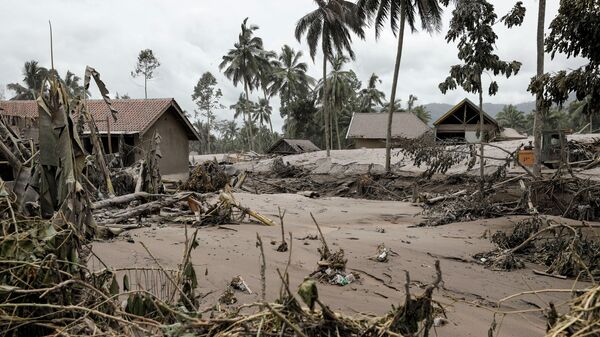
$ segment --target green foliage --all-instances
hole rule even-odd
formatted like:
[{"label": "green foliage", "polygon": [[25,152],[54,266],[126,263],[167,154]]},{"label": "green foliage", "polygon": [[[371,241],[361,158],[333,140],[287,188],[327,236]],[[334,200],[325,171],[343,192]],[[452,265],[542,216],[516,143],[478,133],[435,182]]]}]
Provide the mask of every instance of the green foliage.
[{"label": "green foliage", "polygon": [[281,99],[281,114],[283,118],[286,114],[286,106],[294,100],[304,97],[308,95],[315,80],[306,73],[308,68],[307,64],[299,61],[304,54],[300,51],[296,51],[287,45],[284,45],[278,57],[279,62],[273,71],[274,78],[271,89],[274,92],[278,92]]},{"label": "green foliage", "polygon": [[[505,75],[507,78],[518,73],[522,64],[517,61],[507,62],[502,60],[494,52],[497,37],[492,26],[496,22],[497,16],[494,11],[494,6],[486,0],[458,0],[450,24],[450,28],[446,36],[446,42],[453,42],[458,40],[458,58],[463,61],[463,64],[451,66],[450,76],[438,86],[444,95],[448,90],[452,90],[460,86],[467,92],[478,93],[483,93],[482,76],[483,72],[489,72],[494,75]],[[488,95],[495,95],[498,90],[498,84],[493,80],[488,89]]]},{"label": "green foliage", "polygon": [[562,104],[569,99],[570,94],[574,93],[578,100],[588,102],[590,109],[584,109],[588,115],[598,113],[600,102],[600,38],[600,8],[596,0],[561,0],[558,14],[550,24],[550,33],[546,40],[546,51],[554,58],[557,53],[562,53],[569,57],[581,57],[587,59],[588,63],[571,71],[560,71],[554,74],[547,73],[539,78],[533,77],[528,90],[533,93],[541,95],[543,105],[548,108],[554,104]]},{"label": "green foliage", "polygon": [[425,106],[421,105],[412,109],[412,113],[416,115],[420,120],[427,124],[429,124],[431,120],[431,113],[427,110]]},{"label": "green foliage", "polygon": [[358,99],[360,103],[359,112],[373,112],[377,111],[376,107],[380,107],[383,106],[385,99],[385,94],[377,88],[377,84],[382,82],[381,81],[378,76],[374,72],[369,79],[366,88],[360,90]]},{"label": "green foliage", "polygon": [[331,59],[335,53],[342,54],[347,53],[350,58],[354,59],[355,55],[351,47],[352,41],[350,30],[364,40],[363,18],[357,15],[357,5],[350,1],[340,0],[316,0],[318,8],[302,17],[296,25],[295,34],[296,39],[300,42],[304,34],[306,34],[306,40],[309,47],[311,58],[314,60],[317,50],[317,45],[321,40],[321,49],[325,57]]},{"label": "green foliage", "polygon": [[158,59],[156,58],[151,49],[145,49],[140,51],[137,59],[137,63],[134,69],[131,73],[131,76],[135,78],[143,75],[146,80],[152,79],[154,75],[154,70],[161,65]]},{"label": "green foliage", "polygon": [[413,32],[416,32],[417,19],[420,20],[422,29],[428,32],[440,31],[442,21],[442,9],[438,0],[418,0],[414,1],[396,0],[359,0],[358,4],[360,16],[366,17],[373,21],[375,26],[376,37],[378,38],[386,20],[389,19],[392,32],[397,33],[399,29],[399,23],[401,20],[401,15],[405,17],[406,23]]},{"label": "green foliage", "polygon": [[505,127],[512,128],[520,132],[527,131],[526,127],[527,121],[524,112],[520,111],[513,105],[505,105],[502,111],[497,114],[496,119],[501,127]]},{"label": "green foliage", "polygon": [[526,9],[523,5],[522,1],[518,1],[509,13],[502,17],[501,20],[508,28],[512,28],[514,26],[520,26],[523,22],[526,13]]}]

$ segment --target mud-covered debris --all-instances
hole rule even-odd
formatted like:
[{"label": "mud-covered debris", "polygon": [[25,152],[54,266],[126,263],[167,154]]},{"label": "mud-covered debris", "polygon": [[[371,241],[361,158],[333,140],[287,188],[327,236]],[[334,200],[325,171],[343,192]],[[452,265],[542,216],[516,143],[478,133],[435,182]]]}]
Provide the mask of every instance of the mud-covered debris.
[{"label": "mud-covered debris", "polygon": [[227,287],[225,291],[223,293],[218,299],[219,303],[227,305],[231,305],[237,303],[237,298],[235,295],[235,293],[231,287]]},{"label": "mud-covered debris", "polygon": [[224,167],[215,160],[213,161],[207,161],[198,165],[191,171],[188,179],[179,189],[202,193],[213,192],[223,189],[229,182],[230,178],[226,172]]},{"label": "mud-covered debris", "polygon": [[388,262],[389,260],[389,256],[392,255],[397,255],[396,253],[391,250],[391,249],[386,247],[384,243],[382,243],[378,245],[375,256],[369,257],[370,261],[371,260],[379,262]]},{"label": "mud-covered debris", "polygon": [[280,157],[278,157],[273,160],[271,168],[271,172],[276,176],[282,178],[301,177],[307,174],[307,172],[304,168],[290,164],[289,162],[284,163],[283,159]]},{"label": "mud-covered debris", "polygon": [[240,275],[238,275],[232,279],[229,285],[233,289],[237,290],[251,294],[253,293],[244,280]]}]

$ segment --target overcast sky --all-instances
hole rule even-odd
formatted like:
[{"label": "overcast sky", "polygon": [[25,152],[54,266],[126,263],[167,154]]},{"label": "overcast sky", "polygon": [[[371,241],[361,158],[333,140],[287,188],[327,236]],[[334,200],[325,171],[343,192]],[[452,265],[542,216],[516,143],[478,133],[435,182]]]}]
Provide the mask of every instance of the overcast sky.
[{"label": "overcast sky", "polygon": [[[236,88],[217,70],[221,58],[235,42],[243,19],[248,16],[250,23],[260,25],[260,30],[256,33],[264,39],[265,48],[278,51],[284,43],[306,51],[306,44],[297,43],[293,34],[297,19],[316,7],[313,0],[182,0],[175,1],[141,0],[68,0],[40,1],[0,0],[0,42],[0,87],[22,79],[22,68],[25,61],[35,59],[43,66],[50,67],[48,28],[48,20],[53,21],[55,66],[61,74],[71,70],[82,77],[86,64],[94,67],[100,72],[111,93],[128,94],[133,98],[144,98],[143,79],[130,77],[140,49],[151,48],[162,64],[148,88],[148,97],[174,97],[185,110],[192,112],[195,108],[190,96],[195,84],[203,72],[210,71],[215,75],[224,94],[223,104],[229,106],[236,101],[242,88]],[[400,72],[398,95],[404,102],[410,93],[419,97],[418,104],[437,102],[454,104],[467,95],[461,89],[442,95],[437,85],[446,78],[450,66],[458,63],[456,47],[443,41],[452,10],[446,10],[442,33],[431,35],[425,33],[407,34]],[[523,26],[508,30],[497,24],[499,56],[506,60],[519,60],[523,66],[518,76],[510,79],[499,79],[500,89],[496,97],[484,97],[484,102],[507,103],[518,103],[532,100],[526,88],[535,71],[535,47],[537,12],[537,0],[523,0],[527,13]],[[366,41],[354,40],[356,59],[351,65],[364,84],[372,72],[380,76],[383,82],[381,88],[389,98],[396,46],[395,37],[386,31],[379,40],[375,41],[373,30],[368,30]],[[566,60],[562,55],[552,60],[546,56],[546,71],[578,67],[581,60]],[[514,1],[492,0],[500,17],[512,7]],[[557,13],[559,0],[547,1],[546,21],[547,25]],[[305,56],[311,75],[318,78],[321,65],[317,55],[317,64]],[[279,100],[274,98],[273,124],[276,129],[280,129],[282,122],[278,112]],[[231,111],[219,111],[218,118],[232,118]],[[7,91],[5,95],[8,99],[12,93]],[[100,97],[94,89],[93,96]]]}]

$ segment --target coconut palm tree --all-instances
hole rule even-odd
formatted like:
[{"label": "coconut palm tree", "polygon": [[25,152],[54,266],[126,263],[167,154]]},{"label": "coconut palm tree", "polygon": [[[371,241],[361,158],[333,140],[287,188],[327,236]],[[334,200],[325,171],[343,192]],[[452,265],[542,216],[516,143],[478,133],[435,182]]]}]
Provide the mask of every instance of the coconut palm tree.
[{"label": "coconut palm tree", "polygon": [[268,99],[261,98],[255,106],[254,109],[254,121],[258,121],[261,126],[264,124],[268,124],[270,128],[271,133],[273,133],[272,122],[271,123],[272,108],[269,103]]},{"label": "coconut palm tree", "polygon": [[49,71],[45,68],[40,66],[36,60],[26,61],[22,70],[24,86],[19,83],[11,83],[7,85],[7,88],[15,92],[15,96],[10,99],[12,100],[31,100],[35,99],[39,96],[43,89],[45,79],[48,77]]},{"label": "coconut palm tree", "polygon": [[407,108],[408,112],[413,112],[413,108],[415,105],[415,103],[418,99],[418,97],[412,94],[410,94],[407,103]]},{"label": "coconut palm tree", "polygon": [[299,61],[303,55],[302,51],[296,51],[288,45],[284,45],[278,57],[278,66],[274,69],[273,78],[272,90],[279,93],[282,107],[287,107],[293,99],[300,97],[306,97],[315,81],[313,78],[306,73],[308,68],[306,63]]},{"label": "coconut palm tree", "polygon": [[526,118],[524,112],[520,111],[513,105],[505,105],[502,111],[500,111],[496,117],[497,122],[503,127],[513,128],[520,131],[524,131],[524,127],[526,123]]},{"label": "coconut palm tree", "polygon": [[338,149],[341,149],[341,136],[339,130],[339,116],[345,103],[354,95],[356,95],[352,86],[354,75],[352,71],[344,69],[345,64],[350,60],[345,56],[337,54],[332,62],[332,70],[328,75],[326,79],[327,83],[327,89],[324,95],[323,90],[324,86],[322,80],[317,86],[316,90],[321,96],[326,95],[328,98],[327,105],[328,103],[327,111],[331,111],[330,118],[333,119],[335,126]]},{"label": "coconut palm tree", "polygon": [[84,88],[79,82],[81,79],[80,77],[69,71],[67,72],[63,80],[62,80],[66,89],[67,89],[71,97],[77,97],[86,98],[90,97],[89,91]]},{"label": "coconut palm tree", "polygon": [[[542,131],[544,128],[544,115],[545,113],[542,100],[543,100],[542,93],[538,93],[536,96],[536,109],[534,115],[533,129],[534,139],[534,157],[533,174],[539,177],[541,173],[541,155],[542,135]],[[544,39],[545,29],[545,18],[546,0],[539,0],[538,14],[537,31],[536,42],[537,46],[536,51],[536,60],[537,66],[536,73],[536,77],[541,77],[544,73],[544,57],[545,49]]]},{"label": "coconut palm tree", "polygon": [[[352,40],[350,32],[352,31],[362,39],[364,39],[364,32],[363,28],[364,22],[363,17],[359,16],[358,8],[354,2],[343,0],[315,0],[317,8],[304,16],[299,20],[296,26],[295,33],[296,38],[299,42],[306,33],[306,40],[309,47],[311,57],[314,61],[317,51],[317,46],[320,41],[323,60],[322,78],[324,86],[327,86],[327,63],[333,58],[334,50],[339,54],[344,54],[346,51],[353,60],[355,56],[351,46]],[[324,90],[324,94],[322,100],[322,106],[325,124],[325,143],[328,157],[330,154],[330,119],[327,107],[327,90]]]},{"label": "coconut palm tree", "polygon": [[389,112],[393,105],[393,107],[394,111],[392,112],[404,112],[406,111],[402,108],[401,99],[396,99],[393,104],[391,102],[387,102],[383,104],[383,106],[381,110],[381,112]]},{"label": "coconut palm tree", "polygon": [[416,0],[412,1],[400,0],[359,0],[358,4],[360,16],[369,18],[374,21],[376,38],[379,37],[386,21],[389,18],[391,29],[394,34],[398,36],[397,50],[392,87],[392,91],[390,95],[390,105],[387,129],[386,146],[386,160],[385,167],[386,171],[390,171],[391,153],[391,131],[396,93],[399,71],[403,49],[404,33],[406,24],[410,28],[412,32],[416,32],[417,18],[421,20],[421,28],[431,33],[440,29],[441,25],[442,11],[438,0]]},{"label": "coconut palm tree", "polygon": [[374,112],[376,106],[383,106],[385,99],[385,94],[377,88],[377,84],[382,82],[381,81],[378,76],[374,72],[370,77],[366,88],[362,89],[359,94],[360,108],[361,112]]},{"label": "coconut palm tree", "polygon": [[431,113],[422,105],[421,105],[414,108],[411,113],[412,113],[416,116],[422,121],[426,124],[428,124],[431,120]]},{"label": "coconut palm tree", "polygon": [[[246,106],[244,110],[244,116],[247,124],[251,123],[249,100],[249,93],[256,87],[260,77],[261,68],[268,63],[266,53],[263,47],[263,42],[260,37],[254,36],[254,32],[260,28],[255,25],[247,25],[248,17],[241,23],[241,31],[238,38],[238,42],[234,43],[234,48],[229,50],[227,54],[223,56],[223,60],[219,66],[219,70],[223,70],[225,76],[231,80],[236,87],[241,82],[243,86],[246,97]],[[248,128],[248,141],[251,151],[253,148],[252,128]]]}]

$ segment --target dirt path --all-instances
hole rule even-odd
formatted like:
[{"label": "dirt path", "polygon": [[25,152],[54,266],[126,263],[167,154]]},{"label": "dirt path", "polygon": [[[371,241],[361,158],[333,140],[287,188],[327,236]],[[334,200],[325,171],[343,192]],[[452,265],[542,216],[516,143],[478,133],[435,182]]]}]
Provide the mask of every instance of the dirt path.
[{"label": "dirt path", "polygon": [[[482,233],[508,227],[519,218],[503,218],[454,224],[432,228],[410,228],[420,221],[421,208],[407,203],[337,198],[312,199],[292,194],[274,194],[270,195],[236,194],[241,203],[276,220],[277,207],[287,210],[285,220],[286,232],[293,231],[293,253],[290,268],[292,290],[296,288],[302,279],[317,268],[319,241],[299,239],[318,232],[310,219],[310,211],[319,222],[332,249],[343,248],[348,259],[348,268],[361,274],[360,280],[345,287],[319,284],[320,298],[334,309],[352,315],[362,313],[384,314],[394,305],[403,301],[404,270],[409,270],[412,279],[411,290],[414,294],[421,294],[420,285],[430,282],[435,274],[433,265],[436,258],[440,258],[446,289],[436,293],[436,297],[447,311],[449,324],[436,328],[439,336],[485,336],[492,320],[492,313],[488,307],[505,296],[531,289],[554,288],[570,288],[574,282],[534,275],[530,268],[512,272],[492,271],[472,262],[471,255],[494,248],[489,240],[482,238]],[[199,279],[199,292],[207,295],[202,301],[202,308],[213,306],[233,276],[241,275],[252,290],[260,291],[259,263],[259,252],[255,245],[257,232],[261,235],[265,244],[268,299],[273,300],[278,296],[280,283],[275,268],[285,269],[288,253],[279,253],[275,249],[280,240],[280,229],[253,224],[225,225],[231,230],[214,227],[200,229],[198,236],[199,247],[194,251],[192,257]],[[156,266],[138,242],[143,241],[164,266],[175,268],[181,260],[184,240],[184,229],[179,226],[153,227],[130,231],[134,244],[121,239],[111,242],[94,242],[94,252],[111,267]],[[521,316],[508,316],[503,320],[499,336],[541,336],[545,330],[545,321],[540,314],[529,314]],[[532,309],[551,300],[560,304],[566,297],[551,295],[540,295],[509,303],[511,309]],[[382,242],[398,254],[387,263],[378,263],[368,259]],[[238,293],[239,303],[258,301],[260,296]],[[385,229],[385,233],[378,232],[377,228]]]}]

